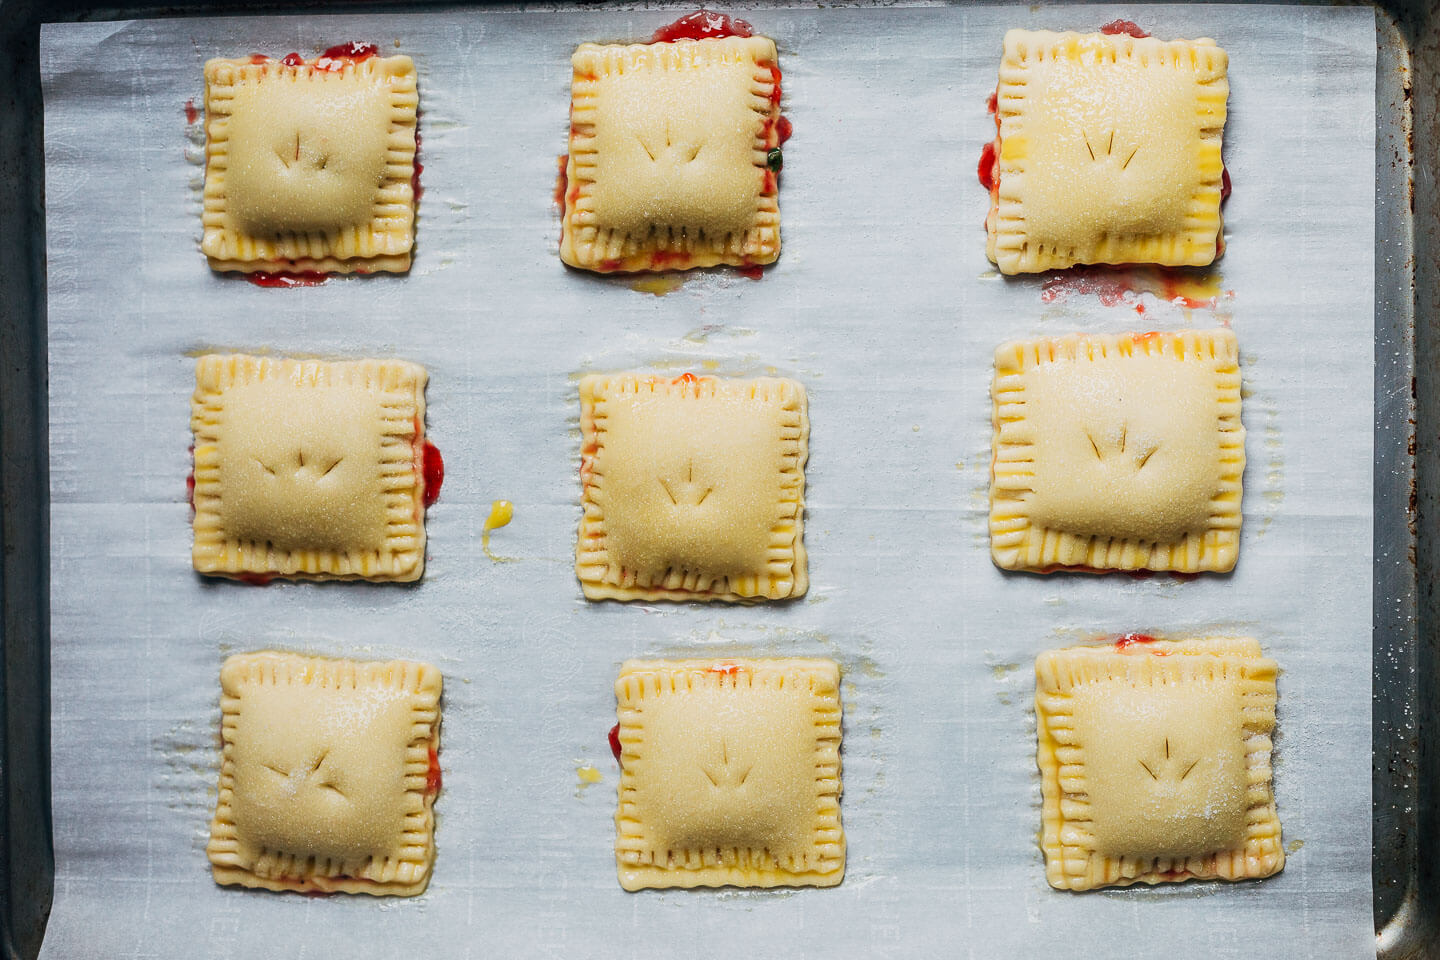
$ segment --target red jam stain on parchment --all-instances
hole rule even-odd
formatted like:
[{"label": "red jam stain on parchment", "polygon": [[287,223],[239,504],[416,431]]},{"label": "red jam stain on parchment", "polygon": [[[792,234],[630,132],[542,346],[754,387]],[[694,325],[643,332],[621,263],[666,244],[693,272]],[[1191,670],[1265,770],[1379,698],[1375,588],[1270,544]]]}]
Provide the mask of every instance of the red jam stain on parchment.
[{"label": "red jam stain on parchment", "polygon": [[[1119,652],[1141,652],[1158,656],[1168,655],[1166,651],[1151,648],[1147,649],[1142,646],[1157,642],[1157,638],[1148,634],[1134,633],[1127,633],[1120,636],[1113,641],[1114,648]],[[1134,650],[1138,645],[1142,649]]]},{"label": "red jam stain on parchment", "polygon": [[184,109],[187,125],[193,125],[198,121],[199,113],[192,98],[185,102]]},{"label": "red jam stain on parchment", "polygon": [[[343,70],[345,66],[362,62],[379,54],[377,44],[352,41],[327,48],[314,62],[314,69],[330,72],[336,72]],[[281,64],[288,67],[299,67],[306,65],[306,60],[297,52],[292,52],[279,59]],[[270,62],[272,58],[265,54],[255,53],[248,58],[251,64],[261,64]]]},{"label": "red jam stain on parchment", "polygon": [[747,38],[753,36],[753,27],[746,21],[732,18],[722,13],[700,9],[656,30],[650,42],[671,42],[684,39],[696,40],[729,37]]},{"label": "red jam stain on parchment", "polygon": [[247,572],[242,572],[232,575],[235,580],[254,586],[264,586],[268,585],[275,579],[274,575],[270,574]]},{"label": "red jam stain on parchment", "polygon": [[324,51],[315,63],[315,69],[330,72],[338,72],[348,65],[362,62],[378,55],[378,46],[372,43],[350,42],[330,47]]},{"label": "red jam stain on parchment", "polygon": [[1132,21],[1118,19],[1099,27],[1099,33],[1106,35],[1127,35],[1137,39],[1149,38],[1150,34],[1144,31]]},{"label": "red jam stain on parchment", "polygon": [[319,271],[283,271],[277,272],[255,271],[244,274],[245,280],[257,286],[271,288],[283,288],[306,287],[323,285],[330,279],[330,275]]},{"label": "red jam stain on parchment", "polygon": [[1233,299],[1234,291],[1222,289],[1223,278],[1215,272],[1198,273],[1178,268],[1152,267],[1096,267],[1082,266],[1050,274],[1043,283],[1040,298],[1042,303],[1063,302],[1074,296],[1094,296],[1105,306],[1127,305],[1143,316],[1146,311],[1140,295],[1148,293],[1160,300],[1187,309],[1215,309],[1222,299]]},{"label": "red jam stain on parchment", "polygon": [[432,507],[438,499],[445,475],[443,458],[439,449],[427,439],[422,446],[422,468],[424,489],[423,502],[426,508]]}]

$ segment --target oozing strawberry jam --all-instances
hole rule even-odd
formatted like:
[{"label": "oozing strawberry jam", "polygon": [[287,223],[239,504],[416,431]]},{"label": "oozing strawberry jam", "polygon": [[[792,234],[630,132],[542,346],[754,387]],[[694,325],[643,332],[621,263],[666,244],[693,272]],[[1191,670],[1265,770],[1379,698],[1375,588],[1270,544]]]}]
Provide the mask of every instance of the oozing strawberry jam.
[{"label": "oozing strawberry jam", "polygon": [[557,159],[558,172],[553,197],[554,202],[557,206],[564,207],[568,185],[567,167],[568,163],[568,154],[560,154]]},{"label": "oozing strawberry jam", "polygon": [[[1155,643],[1157,638],[1149,635],[1137,633],[1127,633],[1117,638],[1114,642],[1114,646],[1117,651],[1125,651],[1138,644],[1148,644]],[[1148,651],[1146,652],[1158,653],[1158,651]]]},{"label": "oozing strawberry jam", "polygon": [[433,506],[439,496],[445,475],[443,458],[438,448],[427,439],[422,446],[423,503],[426,508]]},{"label": "oozing strawberry jam", "polygon": [[297,52],[292,52],[281,59],[281,63],[286,66],[297,67],[304,65],[304,58]]},{"label": "oozing strawberry jam", "polygon": [[184,108],[187,124],[192,125],[197,122],[199,115],[197,108],[195,107],[193,99],[186,101]]},{"label": "oozing strawberry jam", "polygon": [[435,794],[440,791],[442,784],[442,774],[436,749],[432,747],[428,751],[428,764],[426,783],[426,793]]},{"label": "oozing strawberry jam", "polygon": [[979,181],[986,190],[994,190],[996,186],[995,171],[997,156],[994,141],[984,144],[977,170]]},{"label": "oozing strawberry jam", "polygon": [[671,42],[684,39],[698,40],[703,39],[731,37],[747,38],[753,36],[753,28],[748,22],[730,17],[721,13],[700,9],[656,30],[650,42]]},{"label": "oozing strawberry jam", "polygon": [[618,723],[610,729],[608,736],[608,740],[611,751],[618,763],[620,761],[622,749],[619,737],[619,725]]},{"label": "oozing strawberry jam", "polygon": [[378,47],[372,43],[349,42],[330,47],[324,51],[314,64],[318,70],[337,71],[341,69],[347,64],[362,62],[378,54]]},{"label": "oozing strawberry jam", "polygon": [[282,288],[317,286],[328,281],[330,275],[317,271],[273,272],[260,271],[245,273],[245,278],[252,284],[263,287]]},{"label": "oozing strawberry jam", "polygon": [[1126,20],[1115,20],[1100,27],[1100,33],[1106,35],[1127,35],[1137,39],[1148,38],[1150,35],[1133,22]]}]

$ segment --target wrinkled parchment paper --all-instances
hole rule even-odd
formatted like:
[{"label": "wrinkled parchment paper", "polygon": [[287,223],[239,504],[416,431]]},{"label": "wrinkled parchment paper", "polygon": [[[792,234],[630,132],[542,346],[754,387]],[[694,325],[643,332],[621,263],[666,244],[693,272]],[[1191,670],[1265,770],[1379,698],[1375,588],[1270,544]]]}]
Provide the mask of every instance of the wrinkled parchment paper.
[{"label": "wrinkled parchment paper", "polygon": [[[1370,957],[1370,704],[1374,27],[1370,9],[1258,6],[750,9],[746,17],[779,43],[794,137],[784,150],[782,259],[757,282],[730,272],[698,274],[664,296],[562,268],[552,187],[567,131],[568,53],[578,41],[643,38],[676,12],[467,10],[379,16],[164,20],[47,26],[43,32],[51,396],[54,821],[58,873],[45,957],[625,956],[1194,957]],[[1242,344],[1248,455],[1242,559],[1233,575],[1196,579],[1004,575],[990,564],[986,538],[990,358],[999,341],[1029,335],[1215,325],[1232,322]],[[1189,310],[1144,293],[1118,299],[997,276],[985,260],[976,158],[993,127],[985,109],[1007,27],[1092,29],[1123,16],[1162,36],[1213,36],[1230,52],[1228,255],[1186,289],[1217,303]],[[1284,874],[1262,883],[1210,883],[1076,895],[1047,888],[1038,846],[1040,791],[1034,760],[1033,659],[1037,651],[1123,631],[1254,635],[1283,667],[1274,776],[1289,858]],[[429,519],[429,566],[419,586],[277,584],[261,589],[193,575],[185,482],[194,355],[216,349],[330,356],[404,356],[430,369],[429,426],[450,473]],[[446,673],[438,858],[428,894],[415,901],[276,895],[215,887],[203,852],[217,784],[218,666],[228,653],[273,647],[331,655],[427,658]],[[613,871],[616,766],[606,747],[617,667],[628,656],[827,655],[844,665],[846,881],[835,890],[622,893]],[[801,602],[768,606],[588,604],[571,572],[578,504],[577,375],[625,368],[796,376],[809,388],[812,424],[806,527],[813,586]],[[212,274],[198,251],[202,143],[184,105],[203,107],[202,61],[211,56],[314,51],[355,38],[415,57],[421,83],[424,187],[413,272],[279,291]],[[514,500],[515,520],[482,551],[481,530],[493,499]]]}]

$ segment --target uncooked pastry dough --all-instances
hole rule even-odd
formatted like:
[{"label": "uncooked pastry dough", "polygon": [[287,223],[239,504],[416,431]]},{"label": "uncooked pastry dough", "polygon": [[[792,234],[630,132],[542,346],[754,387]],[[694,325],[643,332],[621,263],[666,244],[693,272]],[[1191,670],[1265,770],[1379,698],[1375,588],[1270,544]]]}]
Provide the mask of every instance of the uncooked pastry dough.
[{"label": "uncooked pastry dough", "polygon": [[1214,261],[1221,236],[1222,138],[1228,93],[1227,54],[1210,39],[1166,41],[1150,38],[1013,30],[1006,33],[997,91],[998,173],[988,223],[988,255],[1004,274],[1037,272],[1084,263],[1154,263],[1172,265],[1206,265]]},{"label": "uncooked pastry dough", "polygon": [[215,270],[253,271],[402,272],[409,269],[414,236],[414,171],[417,105],[416,76],[411,58],[401,56],[348,62],[329,60],[330,69],[317,68],[313,60],[294,67],[277,60],[213,59],[205,65],[207,153],[202,248]]},{"label": "uncooked pastry dough", "polygon": [[1231,570],[1238,555],[1244,449],[1237,342],[1230,330],[1046,338],[1005,344],[996,350],[993,392],[995,429],[990,524],[993,559],[1002,568],[1044,571],[1059,566],[1194,572]]},{"label": "uncooked pastry dough", "polygon": [[778,71],[774,42],[764,37],[732,37],[622,46],[581,45],[573,55],[571,126],[561,246],[562,260],[573,266],[604,272],[679,269],[720,264],[753,265],[774,262],[779,252],[778,183],[767,165],[767,150],[778,146]]},{"label": "uncooked pastry dough", "polygon": [[622,374],[584,377],[580,384],[582,440],[582,517],[577,546],[577,573],[586,596],[592,599],[710,600],[779,599],[803,595],[808,583],[803,537],[804,466],[807,458],[808,424],[805,390],[798,382],[781,379],[734,380],[688,374],[675,378]]},{"label": "uncooked pastry dough", "polygon": [[393,359],[344,362],[302,361],[241,355],[206,355],[197,361],[191,425],[194,433],[194,567],[201,573],[233,577],[264,576],[414,580],[422,574],[425,552],[422,457],[426,372],[418,365]]},{"label": "uncooked pastry dough", "polygon": [[426,889],[434,857],[432,766],[438,746],[441,673],[430,665],[403,661],[369,662],[315,658],[268,651],[229,657],[222,668],[222,761],[218,802],[207,850],[216,882],[285,891],[339,892],[411,896]]},{"label": "uncooked pastry dough", "polygon": [[1285,864],[1280,825],[1271,788],[1271,734],[1275,724],[1276,666],[1252,639],[1213,638],[1070,648],[1043,653],[1036,662],[1037,757],[1042,776],[1044,849],[1048,882],[1060,889],[1084,890],[1099,886],[1215,878],[1233,880],[1270,876]]},{"label": "uncooked pastry dough", "polygon": [[623,888],[719,886],[832,886],[842,881],[845,863],[845,840],[839,817],[841,714],[838,665],[828,659],[626,661],[616,682],[621,760],[616,849],[619,878]]}]

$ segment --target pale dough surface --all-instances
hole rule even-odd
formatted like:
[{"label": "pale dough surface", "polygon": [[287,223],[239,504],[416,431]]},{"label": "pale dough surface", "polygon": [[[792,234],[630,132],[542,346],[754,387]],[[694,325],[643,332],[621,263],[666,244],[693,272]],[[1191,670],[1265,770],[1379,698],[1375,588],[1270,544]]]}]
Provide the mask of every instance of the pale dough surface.
[{"label": "pale dough surface", "polygon": [[1220,238],[1221,144],[1228,94],[1227,55],[1209,39],[1166,41],[1150,38],[1013,30],[1006,33],[996,101],[1000,144],[996,202],[987,221],[989,256],[1005,274],[1037,272],[1085,263],[1155,263],[1171,265],[1207,265],[1215,259]]},{"label": "pale dough surface", "polygon": [[1275,725],[1276,663],[1263,657],[1257,642],[1245,639],[1213,638],[1070,648],[1043,653],[1036,662],[1037,761],[1041,771],[1044,807],[1042,843],[1049,883],[1063,889],[1218,878],[1233,880],[1269,876],[1284,867],[1284,853],[1271,786],[1271,734]]},{"label": "pale dough surface", "polygon": [[598,270],[683,269],[694,266],[765,264],[777,259],[779,248],[777,182],[766,166],[768,148],[778,146],[778,104],[771,96],[778,82],[774,42],[760,36],[619,46],[581,45],[573,55],[572,122],[560,256],[569,265]]},{"label": "pale dough surface", "polygon": [[300,361],[236,355],[208,355],[198,359],[191,421],[194,437],[194,569],[205,574],[412,580],[422,575],[424,555],[424,480],[422,468],[425,370],[406,361]]},{"label": "pale dough surface", "polygon": [[264,652],[230,657],[222,668],[222,763],[219,799],[207,848],[217,882],[278,890],[414,895],[425,890],[433,857],[433,795],[427,788],[431,751],[438,748],[440,673],[430,665],[400,661],[386,663],[333,660]]},{"label": "pale dough surface", "polygon": [[832,660],[749,660],[626,661],[616,682],[622,762],[616,848],[620,884],[630,890],[648,887],[830,885],[839,883],[844,873],[844,839],[839,820],[840,672]]},{"label": "pale dough surface", "polygon": [[414,66],[409,57],[376,57],[330,69],[317,68],[312,60],[295,67],[274,60],[214,59],[205,64],[207,155],[202,248],[216,270],[407,271],[414,239],[414,171],[418,101]]},{"label": "pale dough surface", "polygon": [[577,572],[587,596],[596,599],[780,599],[804,594],[808,582],[803,541],[804,464],[807,456],[808,425],[804,389],[794,381],[774,379],[740,380],[687,376],[673,379],[632,375],[586,377],[580,384],[583,441],[582,498],[585,510],[577,545]]},{"label": "pale dough surface", "polygon": [[1229,330],[1161,334],[1074,336],[1003,344],[996,352],[994,384],[995,450],[991,498],[991,555],[1002,568],[1038,570],[1067,565],[1101,569],[1228,570],[1237,559],[1244,452],[1237,341]]}]

